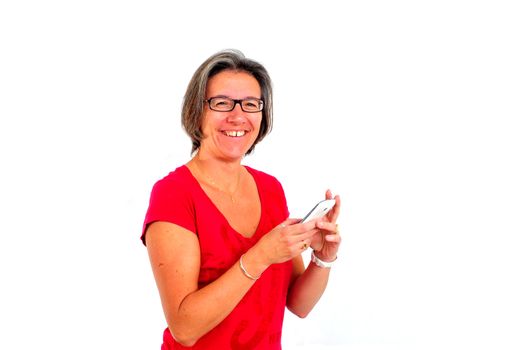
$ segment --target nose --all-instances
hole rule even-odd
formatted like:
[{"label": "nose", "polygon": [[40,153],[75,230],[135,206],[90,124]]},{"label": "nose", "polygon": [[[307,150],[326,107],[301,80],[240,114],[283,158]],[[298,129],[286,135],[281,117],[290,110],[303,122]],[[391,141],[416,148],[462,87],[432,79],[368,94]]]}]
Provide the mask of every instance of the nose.
[{"label": "nose", "polygon": [[242,111],[242,104],[241,106],[242,101],[240,100],[234,100],[234,110],[236,110],[238,104],[239,106],[239,110]]},{"label": "nose", "polygon": [[[241,102],[236,101],[234,105],[234,109],[228,113],[227,121],[232,123],[239,124],[243,123],[245,121],[245,117],[244,112],[241,107]],[[239,106],[236,105],[239,104]]]}]

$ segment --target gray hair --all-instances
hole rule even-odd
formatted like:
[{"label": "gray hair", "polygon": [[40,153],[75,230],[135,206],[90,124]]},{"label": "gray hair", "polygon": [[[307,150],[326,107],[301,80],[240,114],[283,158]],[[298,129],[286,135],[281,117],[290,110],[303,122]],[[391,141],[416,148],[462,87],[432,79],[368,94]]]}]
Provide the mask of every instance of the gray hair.
[{"label": "gray hair", "polygon": [[246,58],[241,51],[231,49],[218,52],[210,57],[203,63],[198,68],[190,81],[185,94],[182,108],[181,119],[181,123],[186,132],[190,137],[192,141],[192,154],[200,148],[203,137],[201,126],[204,112],[207,82],[215,75],[225,70],[242,71],[251,75],[258,81],[262,94],[261,98],[264,102],[264,107],[262,113],[262,119],[259,133],[255,141],[251,147],[247,152],[249,155],[254,149],[256,144],[262,140],[272,129],[272,89],[270,76],[265,68],[259,63],[253,60]]}]

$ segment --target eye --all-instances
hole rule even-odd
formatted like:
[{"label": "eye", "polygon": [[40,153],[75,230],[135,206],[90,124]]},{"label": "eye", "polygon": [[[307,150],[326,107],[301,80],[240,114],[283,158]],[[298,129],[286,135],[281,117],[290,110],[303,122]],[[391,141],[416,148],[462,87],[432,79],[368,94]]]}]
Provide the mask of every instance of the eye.
[{"label": "eye", "polygon": [[212,99],[211,103],[217,106],[223,105],[227,104],[227,101],[223,99],[218,98]]},{"label": "eye", "polygon": [[257,111],[260,107],[260,101],[256,99],[250,99],[246,100],[243,100],[243,106],[245,109]]},{"label": "eye", "polygon": [[231,107],[233,102],[230,99],[226,98],[212,98],[210,102],[212,108],[225,109],[227,109]]}]

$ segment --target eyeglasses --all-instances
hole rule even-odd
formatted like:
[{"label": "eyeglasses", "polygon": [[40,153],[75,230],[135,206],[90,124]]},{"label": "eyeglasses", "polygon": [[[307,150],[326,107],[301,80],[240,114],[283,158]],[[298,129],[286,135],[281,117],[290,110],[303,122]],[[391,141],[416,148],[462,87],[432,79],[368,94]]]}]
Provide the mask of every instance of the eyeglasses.
[{"label": "eyeglasses", "polygon": [[208,103],[211,110],[222,112],[228,112],[234,109],[236,104],[240,103],[239,104],[244,112],[253,113],[259,112],[263,110],[264,104],[263,100],[254,98],[240,99],[233,99],[226,97],[213,97],[204,101],[208,102]]}]

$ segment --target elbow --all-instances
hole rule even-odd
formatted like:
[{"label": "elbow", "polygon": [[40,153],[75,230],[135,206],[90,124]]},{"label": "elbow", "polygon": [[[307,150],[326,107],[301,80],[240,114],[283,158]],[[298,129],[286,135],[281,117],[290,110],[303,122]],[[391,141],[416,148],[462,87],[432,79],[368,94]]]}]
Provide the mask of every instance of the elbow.
[{"label": "elbow", "polygon": [[309,315],[310,311],[310,310],[292,307],[290,305],[288,308],[290,312],[294,314],[296,316],[302,319],[306,318]]},{"label": "elbow", "polygon": [[178,329],[177,327],[169,327],[170,332],[175,341],[181,345],[185,347],[191,347],[195,345],[199,338],[182,329]]},{"label": "elbow", "polygon": [[309,314],[309,311],[301,311],[293,313],[298,317],[302,319],[306,318]]},{"label": "elbow", "polygon": [[184,347],[193,347],[197,341],[195,340],[185,339],[187,340],[177,340],[176,338],[177,343],[178,343]]},{"label": "elbow", "polygon": [[166,315],[166,319],[170,333],[172,337],[176,342],[184,347],[191,347],[195,345],[204,334],[199,326],[195,324],[195,320],[193,320],[187,316],[185,316],[185,313],[168,312]]},{"label": "elbow", "polygon": [[305,303],[299,302],[297,299],[290,297],[287,299],[287,303],[286,306],[289,311],[296,316],[302,319],[306,318],[309,314],[313,307]]}]

